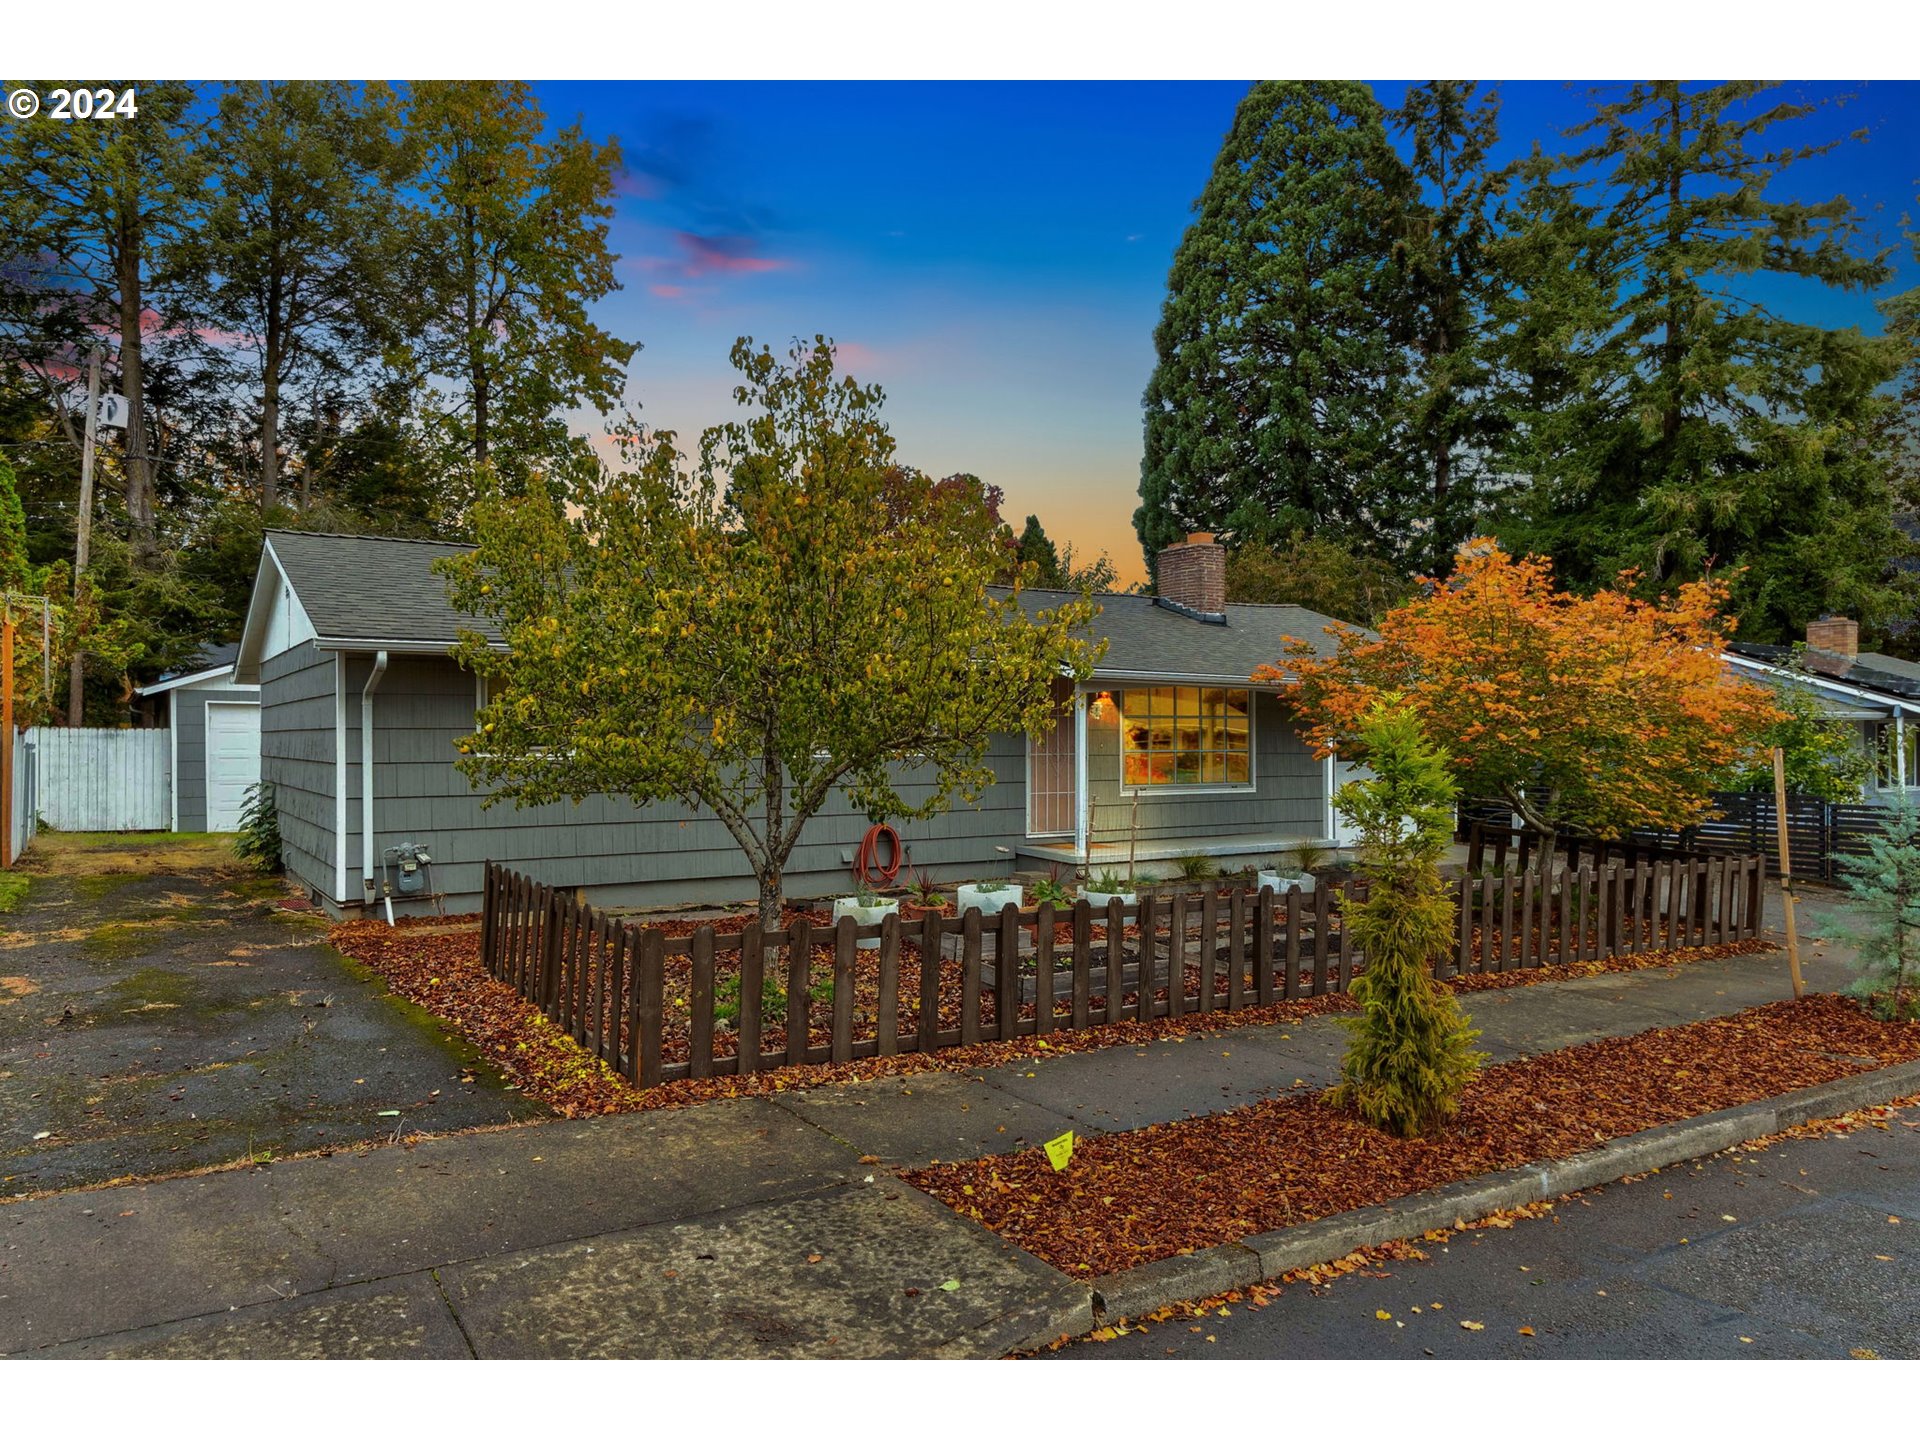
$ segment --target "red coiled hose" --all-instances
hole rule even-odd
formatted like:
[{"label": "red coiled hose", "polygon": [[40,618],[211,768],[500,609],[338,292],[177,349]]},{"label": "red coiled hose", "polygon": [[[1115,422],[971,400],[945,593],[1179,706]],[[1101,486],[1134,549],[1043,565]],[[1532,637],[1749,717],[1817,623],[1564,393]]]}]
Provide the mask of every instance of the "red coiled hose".
[{"label": "red coiled hose", "polygon": [[[900,870],[904,855],[903,845],[896,830],[888,824],[874,824],[866,831],[858,848],[853,868],[857,880],[864,885],[880,886],[893,884]],[[884,866],[878,863],[880,844],[883,839],[890,845],[890,858]]]}]

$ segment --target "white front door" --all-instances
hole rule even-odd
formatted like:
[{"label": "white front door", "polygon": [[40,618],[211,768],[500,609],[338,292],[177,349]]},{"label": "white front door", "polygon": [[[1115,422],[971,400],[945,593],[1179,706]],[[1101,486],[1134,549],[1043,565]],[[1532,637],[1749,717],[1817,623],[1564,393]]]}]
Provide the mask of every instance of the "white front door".
[{"label": "white front door", "polygon": [[205,747],[206,763],[206,830],[230,833],[238,828],[247,790],[260,780],[260,708],[257,702],[209,702],[206,707]]}]

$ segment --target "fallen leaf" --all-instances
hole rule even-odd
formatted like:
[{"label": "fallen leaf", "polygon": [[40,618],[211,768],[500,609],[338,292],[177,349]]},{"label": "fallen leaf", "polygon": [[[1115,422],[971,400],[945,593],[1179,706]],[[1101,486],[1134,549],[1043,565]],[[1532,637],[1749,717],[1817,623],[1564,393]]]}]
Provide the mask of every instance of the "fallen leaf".
[{"label": "fallen leaf", "polygon": [[1519,1335],[1527,1337],[1534,1337],[1536,1332],[1531,1326],[1520,1326],[1517,1331]]},{"label": "fallen leaf", "polygon": [[820,1253],[812,1253],[807,1256],[807,1263],[811,1264],[818,1263],[824,1258]]},{"label": "fallen leaf", "polygon": [[1376,1319],[1380,1321],[1387,1321],[1393,1318],[1390,1312],[1384,1309],[1376,1309]]},{"label": "fallen leaf", "polygon": [[957,1291],[960,1287],[960,1282],[956,1279],[950,1278],[942,1283],[939,1288],[944,1291],[949,1292]]},{"label": "fallen leaf", "polygon": [[1482,1322],[1467,1320],[1460,1321],[1460,1328],[1471,1331],[1479,1331],[1484,1330],[1485,1326]]}]

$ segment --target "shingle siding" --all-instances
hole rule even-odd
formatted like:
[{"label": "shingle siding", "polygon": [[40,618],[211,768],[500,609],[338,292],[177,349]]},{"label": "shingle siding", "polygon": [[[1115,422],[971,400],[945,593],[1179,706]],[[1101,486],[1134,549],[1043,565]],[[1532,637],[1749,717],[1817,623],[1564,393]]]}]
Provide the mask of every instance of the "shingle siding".
[{"label": "shingle siding", "polygon": [[260,672],[262,781],[274,787],[287,872],[325,898],[332,899],[335,886],[335,745],[334,656],[307,642],[264,661]]},{"label": "shingle siding", "polygon": [[[476,909],[483,864],[489,858],[554,884],[591,887],[601,903],[646,905],[743,901],[754,894],[750,871],[732,836],[716,818],[673,801],[641,806],[605,795],[520,809],[505,799],[490,807],[454,766],[454,741],[472,729],[475,700],[474,678],[447,659],[394,655],[374,699],[376,839],[381,848],[403,841],[426,842],[435,858],[434,879],[452,911]],[[987,759],[998,777],[976,808],[961,806],[927,822],[897,822],[911,864],[949,881],[1006,872],[1013,862],[995,846],[1011,847],[1024,831],[1024,756],[1018,736],[996,737]],[[852,885],[848,859],[870,824],[836,793],[810,822],[785,876],[789,895],[808,899],[847,893]],[[371,658],[355,654],[347,664],[349,868],[358,899],[361,693],[371,671]],[[931,781],[908,776],[901,790],[909,802],[926,796]]]},{"label": "shingle siding", "polygon": [[[520,809],[505,799],[490,807],[455,767],[454,742],[473,728],[474,678],[445,657],[393,656],[373,701],[376,843],[425,842],[435,858],[433,880],[452,913],[476,909],[484,862],[491,859],[556,885],[588,887],[604,905],[642,905],[741,902],[754,894],[750,870],[731,836],[716,818],[673,801],[641,806],[607,795]],[[360,705],[373,660],[352,654],[345,664],[348,895],[334,894],[334,657],[308,643],[267,661],[263,668],[263,776],[277,787],[289,870],[333,905],[360,900]],[[1292,828],[1315,833],[1323,824],[1322,766],[1311,758],[1274,696],[1260,695],[1255,703],[1256,789],[1243,794],[1145,795],[1141,804],[1141,837],[1155,839]],[[1025,834],[1025,741],[1009,734],[994,738],[987,759],[997,777],[976,806],[961,805],[924,822],[897,822],[910,865],[946,882],[1005,873],[1013,864],[1009,851]],[[785,877],[790,897],[808,899],[848,893],[852,885],[848,860],[870,823],[836,793],[809,823]],[[1093,726],[1088,769],[1099,804],[1098,840],[1123,835],[1130,804],[1120,794],[1117,726]],[[931,780],[907,774],[900,788],[910,803],[928,794]],[[428,905],[397,902],[396,908],[418,912]]]}]

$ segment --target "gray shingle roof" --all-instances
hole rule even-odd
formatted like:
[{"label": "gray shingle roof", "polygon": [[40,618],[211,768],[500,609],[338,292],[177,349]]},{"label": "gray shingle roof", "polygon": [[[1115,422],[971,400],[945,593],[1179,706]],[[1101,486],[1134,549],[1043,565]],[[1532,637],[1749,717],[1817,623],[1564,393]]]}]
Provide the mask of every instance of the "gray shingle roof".
[{"label": "gray shingle roof", "polygon": [[[1108,650],[1096,669],[1096,676],[1119,679],[1158,676],[1226,682],[1243,681],[1261,664],[1282,662],[1290,640],[1306,640],[1323,656],[1334,651],[1333,618],[1293,605],[1228,604],[1225,625],[1198,620],[1161,606],[1147,595],[1103,594],[1095,597],[1103,608],[1093,624],[1093,633],[1108,640]],[[1022,603],[1029,613],[1052,608],[1075,596],[1073,591],[1030,590],[1022,592]]]},{"label": "gray shingle roof", "polygon": [[[450,646],[464,627],[498,639],[494,624],[456,610],[447,599],[443,577],[431,568],[433,560],[472,549],[453,543],[275,530],[267,536],[321,642],[358,641]],[[1330,617],[1293,605],[1227,605],[1225,625],[1198,620],[1163,607],[1145,595],[1106,594],[1095,597],[1103,608],[1092,629],[1109,643],[1096,675],[1116,679],[1158,677],[1228,683],[1243,681],[1261,664],[1281,662],[1290,639],[1307,639],[1322,655],[1334,649]],[[1059,606],[1076,592],[1031,590],[1021,593],[1028,613]]]},{"label": "gray shingle roof", "polygon": [[418,645],[453,644],[462,628],[498,638],[493,622],[456,610],[448,600],[444,577],[431,568],[433,560],[470,551],[472,546],[434,541],[273,530],[266,537],[322,642],[346,640],[385,641]]}]

